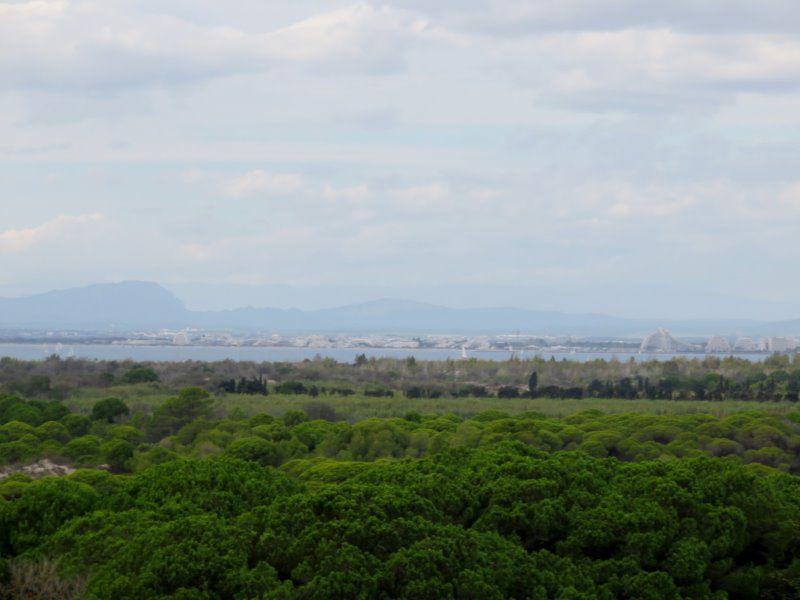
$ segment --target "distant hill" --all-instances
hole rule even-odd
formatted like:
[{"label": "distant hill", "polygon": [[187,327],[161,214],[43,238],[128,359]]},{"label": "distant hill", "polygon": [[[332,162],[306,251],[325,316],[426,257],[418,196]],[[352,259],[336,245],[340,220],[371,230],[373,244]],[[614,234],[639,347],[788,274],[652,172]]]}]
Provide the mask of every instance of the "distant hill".
[{"label": "distant hill", "polygon": [[113,329],[124,330],[133,328],[182,326],[191,319],[189,313],[179,299],[158,284],[138,281],[127,281],[115,284],[101,284],[44,293],[21,298],[0,298],[0,327],[15,328],[35,327],[75,329],[84,330]]},{"label": "distant hill", "polygon": [[546,335],[604,336],[645,336],[663,325],[676,335],[800,335],[800,320],[771,323],[748,320],[699,320],[695,321],[639,320],[596,314],[575,314],[504,307],[492,308],[457,309],[406,300],[385,299],[321,310],[303,311],[295,309],[247,308],[224,311],[189,311],[177,297],[156,283],[128,281],[116,284],[103,284],[50,292],[22,298],[0,298],[0,327],[9,329],[30,328],[73,329],[92,331],[196,327],[247,332],[264,331],[286,332],[485,333],[520,333]]}]

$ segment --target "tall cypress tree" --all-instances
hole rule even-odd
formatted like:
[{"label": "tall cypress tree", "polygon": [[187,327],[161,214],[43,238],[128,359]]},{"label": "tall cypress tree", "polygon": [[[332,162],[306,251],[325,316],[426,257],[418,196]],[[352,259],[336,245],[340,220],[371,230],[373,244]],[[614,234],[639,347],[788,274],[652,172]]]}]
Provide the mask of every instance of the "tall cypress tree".
[{"label": "tall cypress tree", "polygon": [[530,376],[529,380],[528,385],[530,396],[532,398],[536,397],[536,392],[538,384],[538,376],[535,370]]}]

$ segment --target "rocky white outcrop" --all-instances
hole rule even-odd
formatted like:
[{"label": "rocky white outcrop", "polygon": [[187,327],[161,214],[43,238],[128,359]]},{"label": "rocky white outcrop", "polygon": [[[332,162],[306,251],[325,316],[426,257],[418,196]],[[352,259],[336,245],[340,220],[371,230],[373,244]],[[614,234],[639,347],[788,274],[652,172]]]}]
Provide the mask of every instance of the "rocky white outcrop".
[{"label": "rocky white outcrop", "polygon": [[68,475],[74,472],[75,468],[66,465],[58,464],[49,459],[45,458],[27,465],[11,465],[0,467],[0,481],[17,473],[22,473],[30,476],[36,479],[48,476],[61,476]]}]

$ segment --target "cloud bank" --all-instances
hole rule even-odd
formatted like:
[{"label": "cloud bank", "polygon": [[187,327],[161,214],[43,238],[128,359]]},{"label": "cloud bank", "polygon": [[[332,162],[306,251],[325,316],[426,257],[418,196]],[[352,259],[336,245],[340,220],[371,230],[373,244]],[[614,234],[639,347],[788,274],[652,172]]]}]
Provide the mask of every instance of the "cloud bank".
[{"label": "cloud bank", "polygon": [[583,290],[586,310],[593,310],[592,295],[610,297],[623,286],[639,306],[652,302],[652,288],[750,298],[744,307],[800,304],[800,287],[792,267],[800,257],[795,238],[799,227],[800,33],[792,1],[678,1],[663,5],[625,0],[515,1],[501,0],[350,2],[233,0],[229,2],[36,0],[0,3],[0,281],[2,285],[144,279],[161,281],[331,286],[394,286],[399,290],[434,284],[455,291],[472,284],[498,290],[495,304],[514,304],[507,291],[517,286]]}]

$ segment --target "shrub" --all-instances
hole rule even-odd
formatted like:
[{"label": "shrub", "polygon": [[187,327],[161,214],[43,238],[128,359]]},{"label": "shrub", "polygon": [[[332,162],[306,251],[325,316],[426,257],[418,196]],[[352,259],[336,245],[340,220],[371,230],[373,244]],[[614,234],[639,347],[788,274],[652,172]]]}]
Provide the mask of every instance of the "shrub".
[{"label": "shrub", "polygon": [[338,421],[342,419],[331,405],[323,402],[310,402],[303,405],[303,410],[310,420]]},{"label": "shrub", "polygon": [[134,384],[154,382],[159,382],[159,375],[150,367],[135,365],[123,375],[123,382],[129,384]]},{"label": "shrub", "polygon": [[258,462],[263,465],[275,464],[276,454],[276,447],[275,443],[256,436],[234,440],[227,449],[227,454],[235,458],[250,461]]},{"label": "shrub", "polygon": [[307,388],[302,382],[298,381],[287,381],[277,385],[274,392],[281,394],[287,394],[291,395],[304,394],[308,392]]},{"label": "shrub", "polygon": [[88,432],[91,424],[91,421],[86,417],[78,414],[70,413],[62,418],[60,421],[68,430],[71,436],[76,437],[84,435]]},{"label": "shrub", "polygon": [[501,386],[497,392],[497,398],[519,398],[519,391],[516,387],[508,386]]},{"label": "shrub", "polygon": [[363,390],[364,395],[370,397],[394,397],[394,391],[390,388],[383,386],[375,385],[373,386],[369,386]]},{"label": "shrub", "polygon": [[81,577],[63,578],[59,573],[56,563],[47,559],[42,559],[35,561],[19,561],[12,564],[9,569],[8,578],[8,586],[5,594],[0,590],[0,598],[34,598],[44,600],[70,600],[82,597],[86,584],[85,578]]},{"label": "shrub", "polygon": [[104,420],[111,424],[120,417],[129,415],[130,411],[127,405],[121,400],[117,398],[107,398],[94,404],[91,415],[92,420]]},{"label": "shrub", "polygon": [[134,453],[134,446],[128,441],[121,439],[114,439],[104,443],[101,447],[101,451],[105,462],[115,470],[120,471],[130,469],[130,462]]},{"label": "shrub", "polygon": [[298,424],[309,420],[308,416],[305,412],[298,410],[289,410],[284,414],[282,419],[284,423],[287,427],[292,427]]},{"label": "shrub", "polygon": [[64,455],[77,463],[85,465],[92,464],[97,464],[102,462],[102,455],[100,449],[102,442],[101,438],[93,435],[86,435],[81,437],[70,440],[64,447],[63,451]]}]

